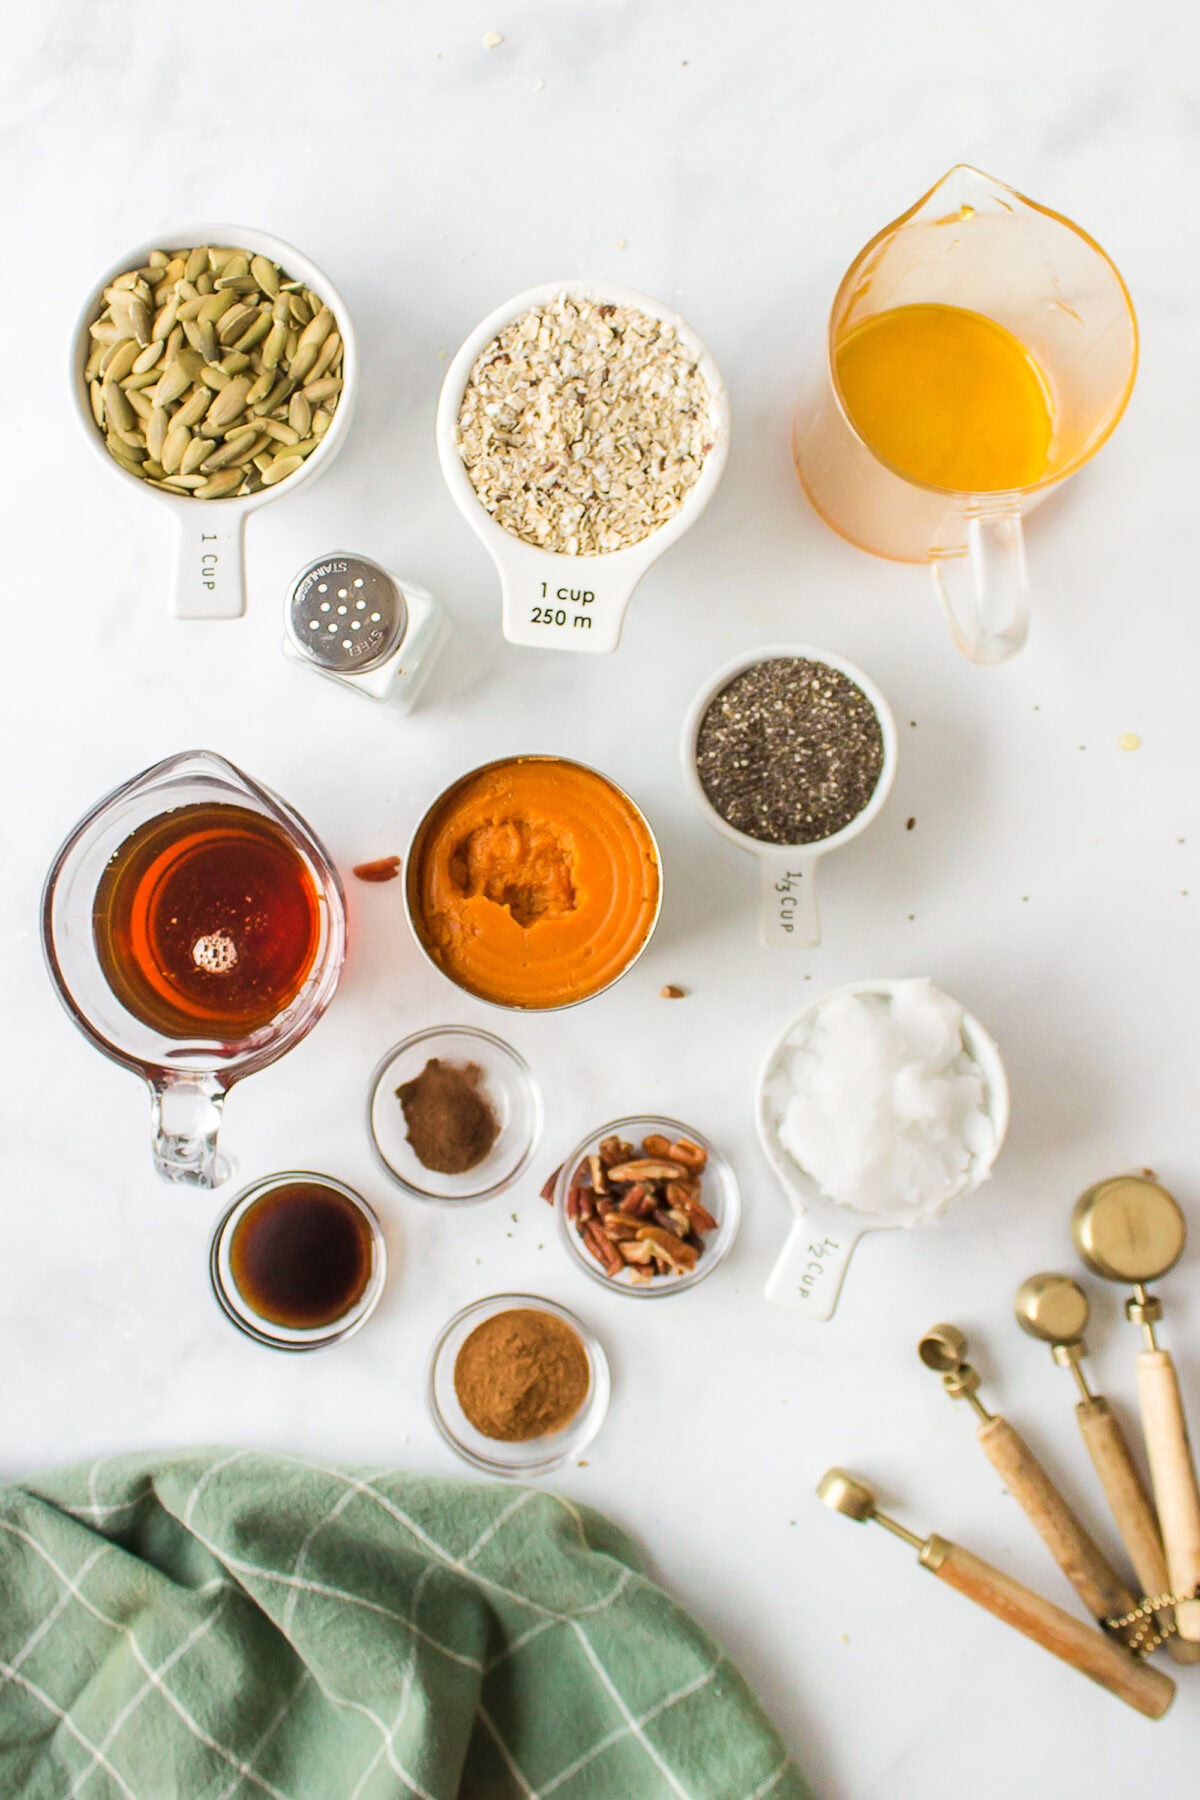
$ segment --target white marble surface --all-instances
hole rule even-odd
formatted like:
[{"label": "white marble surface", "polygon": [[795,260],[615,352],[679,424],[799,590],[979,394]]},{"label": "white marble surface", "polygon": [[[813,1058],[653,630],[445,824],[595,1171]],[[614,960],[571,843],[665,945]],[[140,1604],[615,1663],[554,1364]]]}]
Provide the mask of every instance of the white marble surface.
[{"label": "white marble surface", "polygon": [[[947,0],[867,0],[852,9],[761,0],[491,0],[208,4],[42,4],[8,12],[3,72],[5,430],[0,442],[6,522],[4,1004],[0,1211],[0,1475],[134,1447],[224,1439],[450,1472],[423,1406],[424,1356],[438,1324],[469,1297],[515,1285],[577,1305],[608,1343],[617,1387],[606,1432],[561,1490],[605,1507],[642,1537],[656,1566],[739,1657],[826,1800],[1155,1792],[1179,1800],[1194,1784],[1200,1674],[1184,1671],[1175,1712],[1155,1729],[930,1582],[901,1547],[824,1513],[811,1491],[827,1462],[861,1466],[910,1523],[956,1535],[1070,1606],[1074,1599],[911,1347],[932,1319],[953,1317],[971,1333],[992,1401],[1017,1420],[1116,1550],[1072,1423],[1070,1383],[1009,1321],[1012,1291],[1032,1269],[1069,1263],[1068,1204],[1088,1180],[1148,1160],[1192,1203],[1200,1174],[1197,1137],[1196,492],[1195,17],[1175,0],[1014,0],[998,11]],[[385,1214],[396,1270],[379,1316],[353,1344],[310,1359],[274,1357],[234,1335],[206,1291],[205,1250],[218,1199],[164,1188],[151,1174],[145,1096],[74,1033],[47,987],[35,933],[40,879],[60,836],[100,793],[163,754],[200,742],[237,759],[302,809],[342,864],[400,849],[428,797],[452,774],[503,750],[572,752],[630,785],[662,833],[668,897],[657,941],[633,978],[582,1011],[500,1023],[541,1072],[550,1112],[543,1164],[595,1119],[650,1104],[706,1125],[736,1159],[748,1205],[740,1244],[711,1284],[668,1306],[603,1295],[565,1262],[533,1182],[465,1219],[419,1208],[382,1183],[363,1138],[364,1081],[389,1042],[438,1020],[496,1021],[420,964],[394,888],[350,885],[352,953],[335,1007],[300,1050],[232,1095],[225,1130],[241,1176],[306,1164],[357,1182]],[[1117,258],[1139,306],[1145,352],[1135,402],[1112,445],[1030,528],[1038,606],[1029,649],[997,672],[958,660],[936,617],[925,574],[855,554],[805,510],[787,460],[787,420],[804,350],[844,266],[868,235],[964,158],[1081,220]],[[504,646],[492,570],[444,492],[431,427],[444,356],[491,305],[533,282],[575,272],[606,274],[676,303],[711,344],[732,389],[736,438],[724,485],[703,521],[644,582],[616,657],[576,660]],[[241,623],[183,626],[167,617],[170,523],[89,457],[64,392],[69,324],[95,272],[129,244],[203,214],[255,223],[306,248],[350,298],[367,375],[347,450],[326,478],[250,522],[250,615]],[[993,1184],[936,1230],[871,1238],[860,1248],[835,1322],[818,1327],[765,1306],[760,1290],[788,1219],[751,1134],[751,1083],[762,1048],[802,998],[856,976],[929,972],[991,1026],[1011,1068],[1015,1124]],[[751,871],[690,813],[677,765],[677,725],[698,681],[742,646],[792,634],[861,661],[892,698],[902,729],[898,787],[882,819],[824,873],[825,943],[813,953],[764,953],[753,942]],[[382,558],[438,591],[462,629],[426,707],[407,723],[321,684],[279,657],[281,593],[294,566],[340,541]],[[1163,1284],[1170,1341],[1200,1415],[1200,1249]],[[1096,1295],[1094,1375],[1128,1407],[1136,1344],[1113,1291]],[[656,997],[668,980],[692,990],[678,1006]]]}]

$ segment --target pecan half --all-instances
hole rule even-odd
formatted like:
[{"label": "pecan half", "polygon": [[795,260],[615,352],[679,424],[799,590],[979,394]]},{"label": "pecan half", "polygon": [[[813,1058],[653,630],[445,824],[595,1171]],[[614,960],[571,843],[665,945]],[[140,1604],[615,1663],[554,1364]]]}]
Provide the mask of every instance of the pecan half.
[{"label": "pecan half", "polygon": [[686,1177],[687,1169],[679,1162],[653,1158],[640,1158],[620,1164],[609,1171],[609,1179],[617,1183],[628,1182],[633,1183],[677,1180]]}]

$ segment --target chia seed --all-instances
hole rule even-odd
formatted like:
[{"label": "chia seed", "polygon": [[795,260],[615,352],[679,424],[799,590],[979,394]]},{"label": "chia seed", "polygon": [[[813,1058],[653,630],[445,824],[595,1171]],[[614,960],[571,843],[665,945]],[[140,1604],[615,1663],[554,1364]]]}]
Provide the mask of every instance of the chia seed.
[{"label": "chia seed", "polygon": [[713,809],[733,828],[758,841],[784,845],[811,844],[832,836],[849,824],[869,803],[883,769],[883,730],[873,706],[860,687],[838,669],[804,658],[773,658],[754,664],[734,677],[711,701],[698,728],[695,768]]}]

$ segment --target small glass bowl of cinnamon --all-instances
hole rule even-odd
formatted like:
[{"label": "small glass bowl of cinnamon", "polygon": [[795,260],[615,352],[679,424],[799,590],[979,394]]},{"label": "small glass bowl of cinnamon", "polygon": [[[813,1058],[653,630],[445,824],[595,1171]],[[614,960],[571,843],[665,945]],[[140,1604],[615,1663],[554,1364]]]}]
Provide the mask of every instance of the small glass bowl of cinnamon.
[{"label": "small glass bowl of cinnamon", "polygon": [[419,1200],[444,1204],[468,1204],[492,1198],[511,1186],[527,1168],[541,1134],[543,1110],[540,1086],[525,1059],[504,1040],[477,1027],[435,1027],[414,1034],[389,1050],[371,1076],[367,1114],[369,1138],[382,1168],[402,1189]]},{"label": "small glass bowl of cinnamon", "polygon": [[[648,1115],[620,1118],[593,1131],[570,1152],[556,1176],[553,1198],[561,1237],[574,1262],[591,1278],[609,1290],[631,1298],[654,1299],[676,1295],[696,1287],[721,1264],[736,1238],[741,1216],[740,1190],[731,1165],[705,1135],[676,1119]],[[691,1231],[673,1208],[662,1220],[653,1209],[631,1220],[621,1236],[633,1240],[643,1227],[657,1234],[664,1247],[680,1250],[674,1267],[660,1258],[622,1265],[621,1244],[596,1238],[591,1246],[571,1195],[579,1176],[589,1190],[588,1196],[596,1210],[608,1196],[591,1191],[593,1159],[602,1160],[602,1148],[615,1142],[624,1145],[633,1157],[625,1166],[636,1171],[639,1162],[658,1157],[662,1168],[669,1166],[670,1145],[682,1142],[693,1154],[689,1161],[702,1163],[700,1170],[681,1170],[701,1207],[701,1224],[693,1223]],[[613,1196],[643,1192],[622,1179]],[[598,1217],[588,1222],[589,1229],[598,1232],[604,1221]],[[659,1210],[671,1208],[669,1193],[661,1198]],[[619,1162],[612,1171],[618,1178],[624,1174]],[[652,1196],[662,1184],[648,1184]],[[681,1247],[674,1234],[685,1232]]]},{"label": "small glass bowl of cinnamon", "polygon": [[430,1362],[427,1395],[433,1422],[448,1445],[469,1464],[491,1476],[520,1479],[544,1475],[579,1459],[600,1431],[610,1402],[611,1380],[608,1360],[598,1339],[578,1317],[552,1301],[526,1294],[502,1294],[475,1301],[451,1318],[435,1342]]}]

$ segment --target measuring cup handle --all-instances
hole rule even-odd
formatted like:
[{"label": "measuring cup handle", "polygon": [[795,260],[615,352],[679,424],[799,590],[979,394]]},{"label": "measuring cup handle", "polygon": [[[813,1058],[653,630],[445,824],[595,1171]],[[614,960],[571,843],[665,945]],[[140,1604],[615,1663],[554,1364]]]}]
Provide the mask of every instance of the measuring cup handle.
[{"label": "measuring cup handle", "polygon": [[245,515],[239,506],[230,517],[222,517],[221,510],[228,502],[186,501],[187,510],[177,509],[177,536],[171,607],[175,617],[183,619],[233,619],[245,613],[244,533]]},{"label": "measuring cup handle", "polygon": [[956,646],[968,659],[981,664],[994,664],[1009,658],[1025,644],[1029,627],[1030,590],[1021,517],[1015,508],[969,517],[966,553],[934,553],[931,563],[934,585]]},{"label": "measuring cup handle", "polygon": [[817,857],[801,849],[763,850],[760,856],[759,942],[768,946],[801,947],[819,944],[821,936],[815,885]]},{"label": "measuring cup handle", "polygon": [[798,1218],[763,1290],[768,1302],[803,1314],[818,1322],[832,1318],[850,1257],[861,1233],[857,1229],[844,1227],[840,1219],[813,1211]]},{"label": "measuring cup handle", "polygon": [[212,1077],[163,1075],[149,1081],[152,1109],[153,1157],[159,1175],[174,1183],[212,1189],[220,1185],[231,1173],[231,1164],[217,1152],[217,1140],[225,1091]]}]

